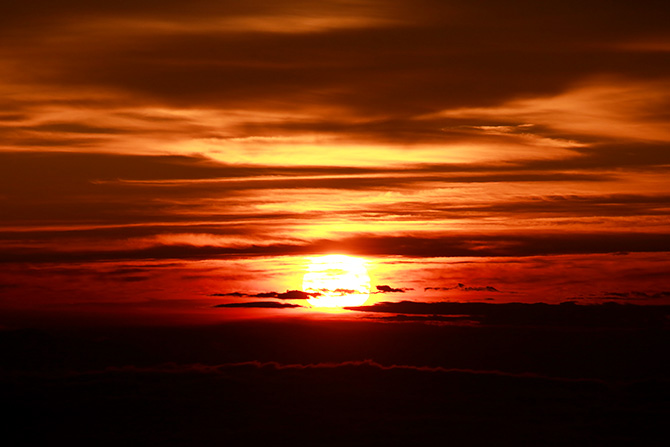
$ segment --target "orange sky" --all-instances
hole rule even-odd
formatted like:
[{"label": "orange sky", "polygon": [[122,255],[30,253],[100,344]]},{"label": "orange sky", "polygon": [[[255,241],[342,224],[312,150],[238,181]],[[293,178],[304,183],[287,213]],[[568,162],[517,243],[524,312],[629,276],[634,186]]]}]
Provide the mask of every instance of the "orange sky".
[{"label": "orange sky", "polygon": [[307,255],[348,252],[369,261],[372,284],[413,290],[379,294],[379,300],[442,300],[627,302],[670,304],[670,183],[667,176],[670,165],[670,35],[662,2],[547,2],[343,1],[139,1],[102,4],[72,0],[55,3],[42,1],[7,5],[0,18],[0,256],[0,290],[5,308],[25,312],[140,303],[145,309],[209,310],[223,299],[211,294],[279,292],[300,288]]}]

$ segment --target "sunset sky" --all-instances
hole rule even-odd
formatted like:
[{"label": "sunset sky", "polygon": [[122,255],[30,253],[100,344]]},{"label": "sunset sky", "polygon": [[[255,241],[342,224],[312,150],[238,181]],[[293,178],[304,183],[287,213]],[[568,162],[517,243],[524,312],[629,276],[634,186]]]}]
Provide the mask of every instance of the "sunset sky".
[{"label": "sunset sky", "polygon": [[[0,13],[0,328],[6,331],[97,326],[176,326],[230,324],[261,319],[268,324],[345,321],[405,328],[400,319],[444,325],[487,325],[504,310],[504,325],[518,317],[513,303],[559,305],[566,302],[596,308],[610,302],[660,309],[666,340],[670,289],[670,13],[666,1],[581,1],[295,0],[110,1],[40,0],[5,4]],[[314,357],[257,355],[260,344],[237,356],[197,362],[273,361],[304,365]],[[322,281],[315,272],[340,269],[329,260],[342,259],[356,267],[355,280]],[[348,309],[319,309],[313,298],[329,294],[366,296],[367,301],[341,301]],[[379,362],[380,371],[401,360],[389,357],[386,364],[371,352],[322,358],[326,362]],[[446,366],[429,358],[406,358],[412,368]],[[523,363],[508,367],[509,371],[559,374]]]},{"label": "sunset sky", "polygon": [[[310,256],[330,253],[359,255],[369,262],[372,284],[414,289],[402,298],[549,302],[627,299],[645,303],[670,303],[670,220],[669,144],[670,76],[670,35],[661,1],[633,8],[624,2],[462,2],[392,1],[275,1],[115,2],[103,5],[77,1],[16,3],[2,12],[0,162],[3,307],[28,312],[94,304],[151,303],[154,311],[208,307],[210,294],[282,292],[299,288]],[[424,293],[425,288],[452,288],[452,293]]]}]

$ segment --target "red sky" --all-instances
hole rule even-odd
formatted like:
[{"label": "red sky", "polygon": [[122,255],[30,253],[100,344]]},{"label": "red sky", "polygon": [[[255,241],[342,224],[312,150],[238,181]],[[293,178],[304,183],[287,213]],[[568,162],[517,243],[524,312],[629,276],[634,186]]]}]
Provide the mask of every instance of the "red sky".
[{"label": "red sky", "polygon": [[235,299],[212,294],[281,292],[298,289],[310,255],[347,253],[367,259],[372,284],[408,290],[375,295],[379,300],[529,302],[627,302],[670,305],[670,183],[667,176],[670,163],[670,39],[664,2],[560,1],[541,2],[349,1],[133,1],[102,4],[72,0],[7,5],[0,16],[0,263],[0,292],[7,326],[17,323],[11,315],[57,315],[72,312],[112,313],[115,308],[133,309],[145,315],[196,314],[219,318],[224,311],[210,306]]},{"label": "red sky", "polygon": [[[35,0],[2,2],[0,19],[0,401],[5,406],[3,440],[12,447],[51,445],[56,438],[67,446],[360,445],[576,446],[661,445],[670,411],[670,11],[668,0],[517,0],[191,0]],[[311,304],[341,302],[349,304],[324,310]]]}]

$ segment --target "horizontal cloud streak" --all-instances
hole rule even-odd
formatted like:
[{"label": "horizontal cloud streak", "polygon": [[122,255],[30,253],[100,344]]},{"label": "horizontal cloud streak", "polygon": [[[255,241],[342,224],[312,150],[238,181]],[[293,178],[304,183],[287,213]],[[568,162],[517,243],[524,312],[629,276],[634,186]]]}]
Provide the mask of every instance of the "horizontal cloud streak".
[{"label": "horizontal cloud streak", "polygon": [[22,248],[5,250],[0,257],[0,262],[67,262],[121,259],[201,259],[231,256],[303,255],[326,253],[336,251],[360,255],[398,255],[412,257],[462,257],[466,256],[487,257],[529,256],[575,254],[630,252],[670,252],[670,235],[663,233],[542,233],[523,235],[460,234],[451,236],[435,237],[390,236],[386,237],[361,236],[290,243],[251,244],[243,246],[218,245],[189,245],[181,244],[165,245],[159,244],[137,249],[63,250],[53,250]]},{"label": "horizontal cloud streak", "polygon": [[213,306],[216,308],[249,308],[272,309],[293,308],[302,307],[302,306],[295,304],[277,302],[269,301],[262,301],[260,302],[241,302],[220,304]]},{"label": "horizontal cloud streak", "polygon": [[326,370],[368,368],[383,371],[408,371],[420,373],[440,373],[448,375],[489,375],[531,380],[602,384],[607,382],[599,379],[555,377],[534,373],[519,373],[491,370],[477,370],[457,368],[448,368],[437,366],[391,365],[385,365],[369,359],[360,361],[347,361],[335,363],[293,364],[287,364],[271,361],[267,362],[255,361],[233,363],[214,365],[192,364],[178,364],[158,365],[151,367],[111,367],[102,371],[90,371],[72,372],[72,376],[90,376],[110,374],[183,374],[197,373],[218,375],[225,374],[231,370],[245,370],[249,368],[255,368],[263,370],[315,370],[322,369]]},{"label": "horizontal cloud streak", "polygon": [[468,320],[494,325],[498,324],[520,326],[526,325],[539,326],[620,327],[661,328],[667,326],[667,320],[670,313],[670,306],[648,306],[622,305],[611,303],[595,305],[578,305],[573,302],[566,302],[556,305],[541,303],[528,304],[522,303],[493,304],[487,303],[434,302],[430,303],[403,301],[394,303],[382,302],[369,306],[350,307],[346,309],[363,312],[434,316],[463,316]]},{"label": "horizontal cloud streak", "polygon": [[221,293],[214,293],[209,296],[220,296],[225,297],[227,296],[234,297],[268,298],[289,299],[297,299],[304,300],[319,296],[322,294],[319,292],[306,292],[298,290],[288,290],[285,292],[265,292],[252,294],[239,292]]}]

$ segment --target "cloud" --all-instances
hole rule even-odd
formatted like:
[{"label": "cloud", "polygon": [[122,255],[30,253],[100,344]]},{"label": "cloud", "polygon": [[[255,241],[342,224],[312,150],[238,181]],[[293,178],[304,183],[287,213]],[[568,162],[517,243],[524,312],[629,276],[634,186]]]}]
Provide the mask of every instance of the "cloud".
[{"label": "cloud", "polygon": [[660,300],[670,298],[670,291],[656,291],[652,292],[636,291],[629,291],[627,292],[602,292],[598,294],[592,294],[575,297],[574,299],[608,300],[612,300],[616,301],[620,300],[631,301]]},{"label": "cloud", "polygon": [[494,370],[478,370],[459,368],[448,368],[437,366],[422,366],[397,364],[385,365],[370,359],[358,361],[327,362],[300,364],[302,363],[282,363],[274,361],[251,361],[209,365],[201,364],[176,364],[172,363],[147,367],[126,366],[122,367],[110,367],[101,371],[88,371],[79,373],[93,375],[111,373],[140,373],[150,374],[154,373],[181,374],[195,372],[209,374],[225,374],[235,370],[246,370],[250,368],[262,370],[288,371],[292,370],[305,371],[315,370],[366,369],[385,371],[410,371],[424,373],[442,373],[446,375],[455,374],[511,377],[523,379],[534,379],[563,382],[596,383],[604,383],[598,379],[554,377],[535,373],[517,373]]},{"label": "cloud", "polygon": [[[306,292],[298,290],[288,290],[285,292],[265,292],[253,294],[237,292],[223,293],[214,293],[209,296],[223,296],[242,297],[265,298],[294,299],[309,299],[314,297],[321,296],[321,292]],[[338,289],[338,291],[342,291],[344,289]]]},{"label": "cloud", "polygon": [[243,245],[236,244],[207,245],[199,246],[180,244],[147,244],[134,249],[126,247],[98,249],[62,250],[48,250],[42,247],[35,248],[5,249],[0,256],[0,262],[43,262],[130,259],[202,259],[230,255],[254,257],[269,255],[307,255],[331,252],[344,252],[356,255],[399,255],[422,258],[471,256],[478,257],[499,257],[628,252],[659,252],[670,251],[670,236],[665,233],[640,232],[546,233],[542,232],[521,234],[458,234],[453,232],[448,236],[423,237],[407,236],[374,236],[366,235],[331,239],[303,240],[286,243],[269,243],[261,245],[252,242]]},{"label": "cloud", "polygon": [[434,324],[455,325],[471,325],[475,326],[481,323],[476,317],[465,315],[458,315],[454,316],[444,315],[411,315],[397,314],[399,315],[385,316],[371,316],[367,318],[377,321],[404,322],[415,322],[434,325]]},{"label": "cloud", "polygon": [[234,297],[244,297],[249,296],[248,294],[239,292],[230,292],[226,293],[215,293],[208,295],[211,296],[218,296],[223,297],[227,296]]},{"label": "cloud", "polygon": [[386,285],[376,285],[377,292],[374,293],[404,293],[409,290],[413,290],[414,289],[408,288],[394,288],[390,286]]},{"label": "cloud", "polygon": [[[145,6],[137,8],[82,7],[28,14],[6,15],[13,42],[31,46],[30,57],[16,51],[11,54],[30,77],[56,84],[112,87],[165,103],[181,102],[193,106],[229,102],[272,105],[270,98],[289,108],[290,100],[337,103],[350,109],[402,115],[402,103],[410,113],[446,105],[493,102],[540,93],[551,93],[592,72],[620,72],[637,76],[667,73],[667,65],[661,57],[638,58],[633,63],[611,48],[613,36],[620,42],[666,30],[646,7],[619,9],[601,18],[587,6],[572,4],[573,11],[561,8],[527,11],[523,21],[491,1],[475,5],[396,1],[355,3],[327,2],[311,5],[291,2],[274,5],[254,2],[254,8],[241,8],[230,2],[222,2],[220,7],[197,5],[186,15],[177,15],[172,4],[158,14]],[[38,17],[52,25],[44,31],[70,36],[66,43],[80,50],[68,52],[64,42],[50,40],[28,25]],[[40,76],[27,63],[40,55],[50,70]],[[288,28],[319,31],[302,34],[270,32]],[[70,18],[85,14],[87,27]],[[535,75],[518,82],[519,77],[531,72]],[[537,29],[536,23],[546,23],[547,29]],[[333,55],[332,59],[314,57],[320,54]],[[495,75],[496,83],[481,82]],[[377,82],[383,72],[388,82]],[[230,28],[242,31],[246,25],[246,32],[230,33]],[[588,17],[595,22],[585,23],[580,17]],[[91,53],[100,56],[92,61]],[[429,16],[419,10],[432,11]]]},{"label": "cloud", "polygon": [[[272,292],[268,294],[263,294],[267,296],[271,295],[276,298],[283,299],[307,299],[322,295],[318,292],[306,292],[298,290],[287,290],[286,292],[280,293]],[[261,296],[261,294],[255,296]]]},{"label": "cloud", "polygon": [[[69,440],[73,445],[85,445],[87,440],[101,436],[113,443],[139,436],[151,445],[164,445],[177,440],[184,443],[216,440],[225,435],[228,444],[241,445],[250,442],[293,444],[320,441],[341,445],[354,444],[362,439],[374,439],[385,445],[407,445],[418,440],[425,443],[438,442],[448,433],[449,439],[458,444],[491,445],[502,435],[513,444],[550,439],[561,445],[571,445],[585,438],[602,440],[610,446],[633,437],[645,444],[653,444],[665,421],[658,402],[664,402],[668,396],[667,381],[605,381],[594,379],[571,379],[534,374],[380,363],[372,360],[308,364],[253,361],[218,364],[178,364],[141,367],[128,366],[90,371],[74,370],[47,375],[42,372],[2,379],[2,385],[12,389],[4,401],[15,409],[8,417],[7,437],[16,436],[32,445],[41,445],[53,435]],[[308,411],[312,422],[299,430],[289,428]],[[535,417],[545,422],[526,428],[524,422]],[[586,424],[576,414],[599,422]],[[180,410],[189,407],[187,418]],[[524,430],[507,430],[522,425]]]},{"label": "cloud", "polygon": [[476,291],[476,292],[480,291],[493,292],[500,293],[500,291],[495,288],[491,286],[476,286],[472,287],[470,286],[466,286],[459,282],[456,286],[450,287],[425,287],[423,291],[431,291],[429,290],[438,291],[442,291],[455,290],[455,289],[468,292],[471,291]]},{"label": "cloud", "polygon": [[442,112],[442,116],[463,119],[499,119],[503,116],[507,122],[516,123],[520,122],[537,124],[564,134],[599,137],[609,139],[669,142],[670,134],[663,126],[663,114],[658,115],[656,120],[652,118],[656,110],[661,110],[670,103],[670,84],[666,80],[639,83],[631,81],[602,78],[585,83],[581,86],[555,96],[532,99],[514,100],[502,105],[489,108],[465,108]]},{"label": "cloud", "polygon": [[[43,134],[84,129],[81,122],[51,115],[45,103],[63,105],[74,95],[92,110],[91,98],[105,105],[102,110],[114,110],[137,117],[157,109],[220,112],[219,118],[251,111],[240,119],[220,119],[212,126],[196,126],[192,120],[179,126],[162,126],[165,134],[187,125],[191,139],[212,137],[237,138],[307,135],[338,136],[351,140],[381,140],[403,144],[445,141],[443,129],[454,123],[443,117],[428,124],[416,118],[446,111],[469,119],[468,126],[566,123],[566,111],[598,109],[572,125],[612,116],[613,108],[603,107],[602,92],[584,87],[584,80],[613,73],[625,80],[608,87],[616,92],[609,99],[639,97],[639,91],[624,85],[657,86],[670,70],[664,54],[641,54],[620,47],[667,33],[653,7],[611,9],[607,15],[596,14],[592,5],[571,4],[539,10],[526,3],[523,18],[489,0],[478,4],[444,4],[435,1],[341,2],[253,2],[242,8],[235,1],[199,2],[185,13],[169,2],[158,12],[150,0],[137,7],[104,7],[71,0],[57,11],[38,1],[30,10],[14,6],[3,15],[4,58],[13,62],[6,70],[13,93],[9,116],[44,114],[24,131]],[[136,121],[134,126],[104,126],[88,123],[94,133],[98,129],[138,131]],[[53,97],[36,98],[36,86],[50,86]],[[549,103],[561,116],[544,113],[539,103]],[[284,112],[284,119],[261,119],[268,112]],[[636,101],[631,119],[645,118]],[[610,127],[610,131],[630,129],[628,124]],[[504,116],[493,112],[502,108],[510,112]]]},{"label": "cloud", "polygon": [[290,308],[303,307],[296,304],[285,303],[270,301],[263,301],[261,302],[239,302],[233,303],[219,304],[212,307],[219,308],[274,308],[272,309]]},{"label": "cloud", "polygon": [[[30,444],[42,444],[52,434],[66,438],[74,445],[84,445],[90,437],[103,436],[114,443],[139,435],[150,444],[161,445],[177,440],[188,442],[214,440],[225,434],[228,443],[242,445],[251,439],[255,442],[290,444],[322,440],[339,444],[354,443],[361,438],[374,438],[386,445],[411,443],[412,439],[438,439],[447,427],[451,439],[459,442],[474,441],[483,444],[496,441],[498,431],[481,430],[474,434],[469,427],[476,422],[516,424],[532,414],[546,416],[550,426],[540,433],[563,442],[566,430],[579,432],[578,427],[567,427],[548,415],[567,416],[585,405],[589,408],[607,402],[624,402],[624,394],[633,388],[591,380],[573,381],[532,375],[469,371],[399,365],[383,365],[373,361],[326,363],[311,365],[251,361],[218,365],[175,365],[111,368],[101,371],[74,371],[58,376],[31,375],[13,383],[3,379],[2,386],[14,385],[5,402],[17,409],[9,417],[8,436],[19,436]],[[313,411],[312,422],[300,430],[286,429],[308,411]],[[481,394],[499,398],[505,411],[482,404]],[[558,392],[561,396],[561,407],[548,409],[541,405]],[[193,405],[187,418],[178,409]],[[628,407],[616,406],[625,416],[633,411]],[[352,416],[357,422],[351,430],[340,430],[350,425]],[[519,400],[531,402],[531,407],[515,404]],[[29,419],[27,407],[38,414]],[[356,409],[347,408],[346,403],[356,402]],[[506,439],[528,439],[525,434]],[[416,425],[419,418],[423,420],[418,434]],[[419,408],[411,404],[421,397]]]},{"label": "cloud", "polygon": [[[319,219],[323,210],[317,208],[309,212],[291,211],[291,203],[272,212],[262,212],[254,206],[270,191],[280,189],[338,189],[343,194],[354,194],[358,190],[401,191],[421,191],[426,183],[450,185],[457,184],[500,182],[602,181],[612,179],[611,175],[593,174],[593,169],[630,167],[644,169],[667,164],[667,151],[660,147],[651,148],[647,155],[640,147],[604,148],[596,158],[587,162],[590,156],[579,156],[559,161],[528,161],[507,166],[427,164],[388,169],[338,166],[325,167],[313,166],[292,167],[230,165],[202,157],[88,154],[6,153],[0,155],[1,184],[7,188],[7,222],[63,225],[69,223],[81,225],[85,222],[92,227],[105,224],[107,228],[95,228],[99,232],[112,232],[110,225],[129,225],[121,231],[126,239],[130,232],[155,234],[166,231],[165,222],[187,233],[186,223],[194,221],[186,213],[186,202],[190,209],[205,212],[217,222],[233,222],[240,219],[287,221],[298,219]],[[539,194],[535,197],[520,197],[516,200],[455,203],[434,198],[412,202],[358,203],[353,209],[331,210],[345,217],[374,212],[379,218],[420,213],[422,218],[463,218],[524,212],[535,215],[578,216],[598,215],[609,216],[644,214],[663,214],[668,194],[623,194],[563,195]],[[222,191],[228,192],[226,198],[213,201]],[[561,170],[582,170],[586,172],[565,174]],[[27,183],[25,172],[30,172],[33,180]],[[146,225],[154,223],[157,227],[147,231]],[[234,228],[236,233],[245,232],[243,228]],[[229,224],[226,228],[229,234],[234,231]],[[538,172],[518,172],[531,169]],[[142,208],[133,204],[143,202]],[[275,198],[279,205],[283,200]]]},{"label": "cloud", "polygon": [[342,294],[348,294],[359,293],[357,290],[351,289],[338,288],[333,290],[325,289],[318,289],[322,292],[328,293],[329,292],[337,293]]},{"label": "cloud", "polygon": [[455,316],[463,316],[472,321],[478,321],[483,324],[492,325],[500,324],[524,326],[613,327],[664,327],[670,314],[670,306],[636,306],[631,304],[621,305],[614,303],[609,303],[594,305],[577,305],[573,302],[565,302],[559,305],[542,303],[512,303],[498,304],[482,303],[400,301],[402,302],[382,302],[367,306],[347,307],[348,310],[413,315],[440,316],[444,315]]}]

